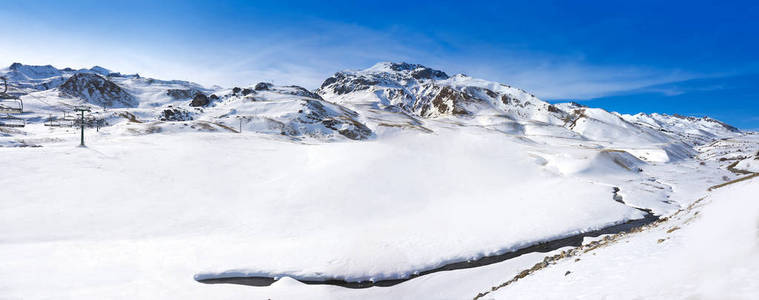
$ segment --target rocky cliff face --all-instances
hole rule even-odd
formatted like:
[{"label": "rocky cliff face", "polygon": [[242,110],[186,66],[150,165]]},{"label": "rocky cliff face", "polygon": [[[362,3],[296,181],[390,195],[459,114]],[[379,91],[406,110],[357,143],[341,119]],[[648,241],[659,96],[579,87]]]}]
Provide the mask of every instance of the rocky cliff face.
[{"label": "rocky cliff face", "polygon": [[62,96],[75,97],[95,105],[103,107],[115,108],[136,107],[138,103],[137,99],[113,82],[99,75],[92,73],[77,73],[71,77],[58,88]]}]

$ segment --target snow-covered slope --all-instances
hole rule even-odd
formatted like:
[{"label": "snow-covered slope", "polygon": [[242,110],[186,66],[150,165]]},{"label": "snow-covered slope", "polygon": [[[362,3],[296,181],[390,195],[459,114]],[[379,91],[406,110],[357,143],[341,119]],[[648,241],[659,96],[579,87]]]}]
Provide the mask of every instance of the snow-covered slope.
[{"label": "snow-covered slope", "polygon": [[651,128],[673,136],[693,145],[703,144],[718,138],[731,137],[738,135],[741,131],[734,127],[714,119],[707,117],[688,117],[675,114],[671,115],[654,113],[650,114],[639,113],[635,115],[622,115],[622,117],[629,122],[645,127]]},{"label": "snow-covered slope", "polygon": [[485,296],[480,299],[755,299],[759,290],[759,260],[756,255],[759,251],[759,230],[756,225],[759,218],[759,203],[756,199],[759,192],[759,177],[722,188],[690,208],[673,217],[671,221],[655,228],[626,237],[621,237],[619,241],[589,250],[549,265],[545,268]]},{"label": "snow-covered slope", "polygon": [[254,86],[243,88],[235,88],[219,91],[211,95],[209,103],[202,108],[198,108],[200,114],[199,119],[226,123],[230,126],[240,125],[244,131],[275,134],[287,136],[307,136],[326,139],[333,139],[340,136],[355,140],[367,139],[373,136],[373,132],[358,120],[358,113],[345,107],[324,101],[317,95],[299,86],[277,86],[267,83],[260,83]]}]

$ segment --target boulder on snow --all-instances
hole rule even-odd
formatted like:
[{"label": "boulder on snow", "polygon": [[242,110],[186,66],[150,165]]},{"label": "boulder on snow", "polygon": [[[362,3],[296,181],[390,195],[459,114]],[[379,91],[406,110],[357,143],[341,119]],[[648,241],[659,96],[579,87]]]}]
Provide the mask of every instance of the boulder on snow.
[{"label": "boulder on snow", "polygon": [[197,93],[194,97],[190,104],[190,106],[195,107],[201,107],[206,106],[210,103],[209,98],[205,95],[201,93]]},{"label": "boulder on snow", "polygon": [[162,121],[188,121],[193,120],[192,113],[184,109],[169,106],[160,113],[157,118]]}]

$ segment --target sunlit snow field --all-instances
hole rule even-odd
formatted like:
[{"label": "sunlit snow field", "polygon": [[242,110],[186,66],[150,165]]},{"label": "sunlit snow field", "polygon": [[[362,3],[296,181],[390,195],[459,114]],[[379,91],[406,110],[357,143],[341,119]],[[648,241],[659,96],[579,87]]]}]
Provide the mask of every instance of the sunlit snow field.
[{"label": "sunlit snow field", "polygon": [[[111,135],[108,130],[87,133],[88,148],[79,148],[73,135],[59,133],[62,141],[39,148],[0,148],[1,184],[9,197],[0,202],[0,257],[0,297],[204,298],[242,295],[261,296],[323,293],[323,297],[419,296],[408,289],[446,298],[459,292],[465,298],[530,262],[533,254],[492,266],[428,275],[393,287],[356,290],[324,286],[307,286],[285,278],[268,288],[227,285],[207,285],[196,282],[194,276],[256,275],[357,280],[399,278],[447,263],[510,251],[542,241],[644,217],[641,211],[613,200],[613,187],[621,187],[627,201],[657,208],[665,214],[692,200],[727,172],[688,161],[643,165],[644,172],[629,171],[596,149],[558,142],[552,150],[524,140],[485,130],[455,131],[440,128],[436,134],[404,134],[366,142],[296,143],[258,134],[210,133],[155,134],[146,136]],[[481,281],[454,288],[445,283],[461,281],[463,277]]]}]

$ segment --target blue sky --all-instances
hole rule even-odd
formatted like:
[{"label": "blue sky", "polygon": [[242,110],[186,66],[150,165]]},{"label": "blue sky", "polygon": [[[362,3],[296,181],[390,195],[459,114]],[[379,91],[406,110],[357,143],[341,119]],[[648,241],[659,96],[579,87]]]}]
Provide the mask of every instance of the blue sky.
[{"label": "blue sky", "polygon": [[513,3],[488,1],[312,1],[0,1],[0,65],[15,62],[77,67],[100,65],[117,71],[167,79],[186,79],[209,85],[245,85],[265,80],[281,84],[299,84],[313,89],[336,70],[366,68],[379,61],[403,61],[419,63],[451,73],[458,73],[503,82],[529,90],[541,98],[552,101],[571,100],[624,113],[657,112],[713,116],[742,128],[759,128],[759,39],[759,3],[750,1],[527,1]]}]

